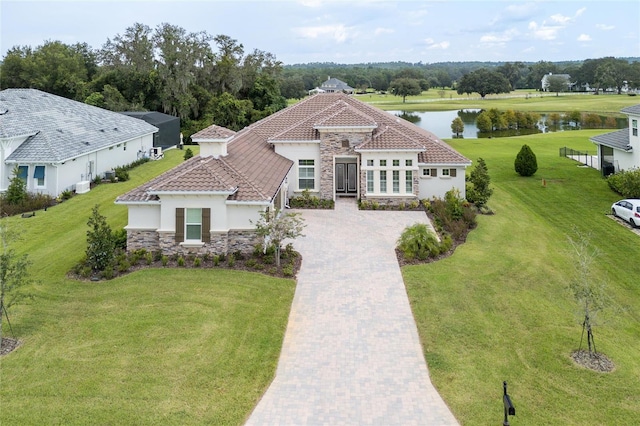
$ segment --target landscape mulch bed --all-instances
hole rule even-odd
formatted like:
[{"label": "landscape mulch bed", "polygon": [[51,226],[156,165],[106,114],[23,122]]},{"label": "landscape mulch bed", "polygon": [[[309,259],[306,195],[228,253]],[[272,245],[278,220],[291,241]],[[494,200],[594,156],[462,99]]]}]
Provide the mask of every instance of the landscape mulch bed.
[{"label": "landscape mulch bed", "polygon": [[577,350],[570,355],[575,363],[583,367],[600,372],[612,372],[615,368],[614,363],[605,355],[601,353],[591,352],[584,350]]},{"label": "landscape mulch bed", "polygon": [[3,337],[0,346],[0,356],[6,355],[16,349],[20,345],[20,341],[16,339],[11,338]]}]

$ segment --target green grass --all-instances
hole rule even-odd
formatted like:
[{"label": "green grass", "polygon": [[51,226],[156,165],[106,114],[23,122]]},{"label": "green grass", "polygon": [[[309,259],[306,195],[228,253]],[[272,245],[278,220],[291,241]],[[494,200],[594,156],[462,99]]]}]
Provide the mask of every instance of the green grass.
[{"label": "green grass", "polygon": [[[403,272],[433,382],[458,419],[465,425],[483,425],[500,422],[502,418],[502,381],[507,380],[517,414],[513,422],[519,425],[560,424],[587,425],[640,423],[640,365],[637,360],[640,349],[640,285],[640,238],[605,215],[618,196],[610,190],[596,170],[578,167],[578,163],[558,156],[560,146],[594,150],[588,136],[602,132],[576,131],[505,139],[451,140],[451,144],[470,159],[485,158],[495,191],[489,203],[496,215],[479,217],[479,226],[450,258],[427,265],[404,267]],[[590,232],[593,244],[601,253],[593,270],[596,277],[606,282],[619,312],[611,308],[594,330],[597,348],[615,361],[616,370],[608,374],[594,372],[574,365],[569,354],[579,346],[581,330],[575,302],[566,288],[575,271],[567,239],[574,226],[582,232]],[[538,171],[533,178],[521,178],[513,171],[513,162],[520,147],[526,143],[532,148],[538,159]]]},{"label": "green grass", "polygon": [[545,113],[557,112],[562,113],[577,110],[582,112],[624,116],[619,113],[622,108],[640,103],[640,98],[624,95],[561,94],[561,96],[529,90],[518,90],[509,94],[493,95],[487,95],[486,100],[474,99],[480,96],[474,93],[470,98],[466,94],[460,95],[453,90],[445,90],[444,97],[440,96],[438,89],[431,89],[418,96],[408,96],[404,104],[401,97],[389,94],[385,95],[356,95],[355,97],[360,100],[386,110],[429,111],[439,111],[469,109],[486,109],[495,108],[501,110],[509,109]]},{"label": "green grass", "polygon": [[[43,424],[242,424],[273,378],[295,287],[295,281],[277,279],[258,274],[223,270],[184,270],[162,269],[140,271],[111,281],[97,283],[77,282],[66,278],[65,274],[83,255],[86,244],[86,225],[92,206],[97,203],[113,228],[126,225],[127,208],[113,204],[115,197],[181,162],[183,151],[165,151],[165,160],[147,163],[130,172],[131,182],[100,185],[87,194],[79,196],[28,219],[8,218],[9,227],[22,230],[22,239],[16,249],[29,254],[32,274],[37,281],[29,290],[36,298],[26,304],[16,305],[10,313],[14,331],[23,342],[16,351],[0,359],[0,424],[38,425]],[[5,337],[10,332],[4,322]]]}]

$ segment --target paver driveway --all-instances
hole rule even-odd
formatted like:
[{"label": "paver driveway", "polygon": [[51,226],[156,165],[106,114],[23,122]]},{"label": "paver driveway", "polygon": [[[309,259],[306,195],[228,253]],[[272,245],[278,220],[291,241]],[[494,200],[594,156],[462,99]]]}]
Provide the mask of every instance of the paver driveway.
[{"label": "paver driveway", "polygon": [[448,408],[431,384],[394,249],[396,241],[405,227],[417,222],[429,222],[424,212],[359,211],[354,200],[338,200],[335,210],[306,210],[302,212],[307,226],[304,232],[306,236],[295,241],[294,246],[304,256],[275,379],[248,420],[247,425],[448,425],[458,424]]}]

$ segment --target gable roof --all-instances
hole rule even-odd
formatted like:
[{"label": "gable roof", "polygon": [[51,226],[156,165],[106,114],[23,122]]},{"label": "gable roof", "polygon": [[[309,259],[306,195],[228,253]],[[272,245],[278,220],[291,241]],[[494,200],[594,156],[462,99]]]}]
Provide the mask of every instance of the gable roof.
[{"label": "gable roof", "polygon": [[208,127],[197,132],[192,135],[191,138],[193,141],[202,140],[223,140],[235,136],[236,132],[227,128],[213,124]]},{"label": "gable roof", "polygon": [[[202,191],[217,192],[236,188],[235,192],[228,198],[240,201],[271,201],[276,194],[294,162],[274,152],[273,142],[320,142],[320,130],[327,128],[364,128],[371,132],[371,137],[354,149],[364,151],[379,150],[383,151],[410,150],[419,152],[418,162],[428,164],[470,165],[471,161],[460,154],[433,134],[403,119],[339,92],[335,93],[320,93],[275,113],[235,133],[219,126],[210,127],[195,134],[192,138],[216,138],[228,134],[227,155],[218,158],[197,156],[146,184],[118,198],[120,203],[157,200],[158,187],[173,191],[195,192]],[[199,178],[190,178],[190,172]]]},{"label": "gable roof", "polygon": [[0,140],[30,135],[6,160],[10,161],[30,163],[39,162],[61,162],[120,143],[139,137],[155,133],[158,129],[142,120],[54,95],[34,89],[5,89],[0,92]]},{"label": "gable roof", "polygon": [[343,91],[352,92],[354,89],[344,82],[336,78],[329,78],[325,81],[324,81],[320,87],[320,89],[327,91]]}]

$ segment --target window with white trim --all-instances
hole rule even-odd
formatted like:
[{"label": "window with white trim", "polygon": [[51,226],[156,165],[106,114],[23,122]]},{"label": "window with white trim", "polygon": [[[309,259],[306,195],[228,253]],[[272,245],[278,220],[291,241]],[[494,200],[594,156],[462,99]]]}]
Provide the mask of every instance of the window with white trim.
[{"label": "window with white trim", "polygon": [[298,185],[299,189],[304,190],[304,189],[313,190],[315,189],[315,160],[311,159],[300,159],[298,166]]},{"label": "window with white trim", "polygon": [[425,168],[423,169],[422,170],[422,176],[429,177],[430,175],[430,170],[429,168]]},{"label": "window with white trim", "polygon": [[386,158],[385,160],[380,159],[382,160],[379,160],[379,164],[381,167],[385,167],[387,166],[387,162]]},{"label": "window with white trim", "polygon": [[638,122],[636,119],[632,119],[632,132],[633,136],[638,136]]},{"label": "window with white trim", "polygon": [[410,194],[413,193],[413,172],[409,170],[405,171],[405,189],[406,193]]},{"label": "window with white trim", "polygon": [[399,178],[400,173],[399,170],[393,170],[392,173],[392,192],[396,194],[400,192],[400,176]]},{"label": "window with white trim", "polygon": [[201,241],[202,233],[202,209],[198,208],[185,208],[185,241]]},{"label": "window with white trim", "polygon": [[367,170],[366,174],[367,182],[367,192],[369,193],[373,193],[374,191],[374,171],[372,170]]},{"label": "window with white trim", "polygon": [[385,171],[380,171],[380,192],[382,193],[386,193],[387,191],[387,172]]},{"label": "window with white trim", "polygon": [[17,174],[17,178],[18,177],[24,181],[26,184],[28,177],[28,166],[18,166]]},{"label": "window with white trim", "polygon": [[407,159],[406,161],[405,159],[405,166],[408,167],[412,167],[412,161],[411,159]]},{"label": "window with white trim", "polygon": [[449,177],[450,175],[450,169],[445,169],[447,168],[443,169],[442,170],[442,176],[445,177]]},{"label": "window with white trim", "polygon": [[392,166],[395,167],[399,167],[400,163],[400,160],[396,159],[394,160],[392,160]]},{"label": "window with white trim", "polygon": [[34,178],[36,187],[44,187],[45,185],[45,166],[41,165],[39,166],[35,166],[34,174]]},{"label": "window with white trim", "polygon": [[372,159],[368,159],[367,162],[367,166],[371,167],[374,166],[374,160]]}]

